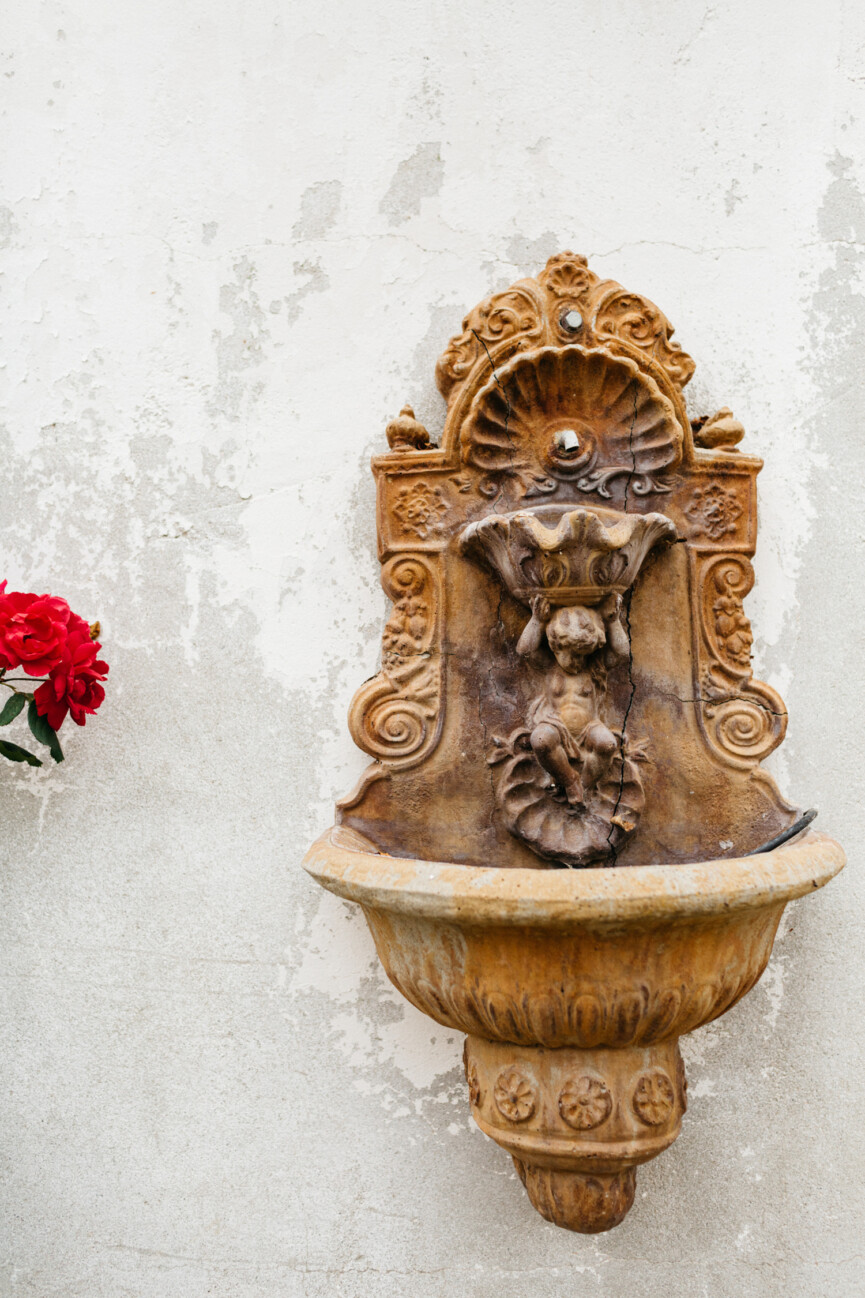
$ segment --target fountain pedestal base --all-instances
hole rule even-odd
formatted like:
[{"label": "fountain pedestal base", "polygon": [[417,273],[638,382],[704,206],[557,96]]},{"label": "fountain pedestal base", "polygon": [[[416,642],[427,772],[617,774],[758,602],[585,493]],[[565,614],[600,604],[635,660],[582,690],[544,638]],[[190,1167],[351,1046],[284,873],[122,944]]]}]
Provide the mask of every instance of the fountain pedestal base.
[{"label": "fountain pedestal base", "polygon": [[479,1128],[511,1154],[533,1205],[548,1221],[586,1234],[607,1230],[621,1222],[633,1202],[636,1166],[657,1156],[677,1139],[686,1105],[686,1081],[677,1038],[641,1047],[584,1049],[520,1046],[469,1035],[463,1054],[473,1116]]}]

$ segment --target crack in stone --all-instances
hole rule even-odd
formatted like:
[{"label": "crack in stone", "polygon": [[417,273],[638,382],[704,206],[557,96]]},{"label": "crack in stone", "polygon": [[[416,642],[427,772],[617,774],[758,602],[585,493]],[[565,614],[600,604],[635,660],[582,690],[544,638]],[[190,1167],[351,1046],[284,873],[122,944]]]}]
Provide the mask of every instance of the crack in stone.
[{"label": "crack in stone", "polygon": [[[632,592],[630,588],[622,600],[628,641],[628,655],[627,672],[630,691],[622,723],[620,745],[621,767],[619,786],[610,824],[608,843],[611,854],[609,868],[613,868],[617,865],[618,850],[612,841],[616,819],[624,792],[627,726],[629,716],[636,692],[636,684],[633,674],[633,654],[630,616]],[[632,480],[636,472],[636,458],[633,444],[634,428],[637,412],[637,391],[635,388],[633,400],[633,410],[629,428],[628,443],[631,460],[631,468],[625,480],[623,502],[623,512],[628,513],[628,496]]]},{"label": "crack in stone", "polygon": [[[510,432],[509,426],[512,407],[505,387],[499,377],[488,348],[485,342],[474,328],[471,331],[482,348],[489,362],[494,381],[501,392],[506,404],[504,432],[510,448],[512,460],[515,456],[516,450]],[[504,489],[500,488],[499,496]]]},{"label": "crack in stone", "polygon": [[775,711],[766,704],[743,693],[733,693],[725,694],[715,698],[702,696],[688,697],[681,697],[670,691],[655,690],[651,693],[659,697],[674,699],[682,703],[697,703],[709,706],[719,706],[724,703],[740,701],[761,709],[771,716],[788,717],[787,711]]}]

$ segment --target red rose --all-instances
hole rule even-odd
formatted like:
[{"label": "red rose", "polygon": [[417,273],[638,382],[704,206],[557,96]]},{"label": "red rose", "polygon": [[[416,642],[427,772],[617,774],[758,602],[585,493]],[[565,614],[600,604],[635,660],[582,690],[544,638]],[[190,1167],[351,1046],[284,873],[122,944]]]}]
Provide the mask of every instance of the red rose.
[{"label": "red rose", "polygon": [[108,664],[96,657],[102,645],[91,640],[88,624],[73,614],[74,622],[68,634],[62,660],[51,672],[50,679],[35,690],[34,697],[38,713],[47,718],[49,724],[56,732],[69,712],[76,725],[84,726],[88,712],[93,715],[104,699],[104,690],[100,682],[105,679],[109,669]]},{"label": "red rose", "polygon": [[7,669],[20,667],[30,676],[43,676],[58,666],[63,657],[67,642],[71,619],[75,618],[65,600],[53,596],[19,592],[6,593],[4,581],[0,587],[0,667]]}]

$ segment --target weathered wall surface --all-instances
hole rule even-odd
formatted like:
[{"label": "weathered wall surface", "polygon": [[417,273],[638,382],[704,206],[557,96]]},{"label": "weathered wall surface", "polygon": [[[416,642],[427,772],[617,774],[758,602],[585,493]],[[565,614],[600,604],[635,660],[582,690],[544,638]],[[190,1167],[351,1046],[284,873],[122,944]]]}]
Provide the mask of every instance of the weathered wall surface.
[{"label": "weathered wall surface", "polygon": [[[69,739],[62,769],[0,771],[3,1003],[0,1294],[34,1298],[282,1298],[596,1295],[600,1298],[805,1298],[865,1292],[861,885],[863,583],[865,138],[865,25],[859,4],[643,3],[279,3],[13,0],[4,10],[2,222],[7,346],[0,482],[4,573],[14,586],[65,593],[79,612],[102,619],[112,687],[102,715]],[[594,1240],[561,1233],[535,1215],[504,1156],[469,1125],[457,1040],[407,1007],[382,977],[361,918],[301,874],[299,857],[363,767],[343,721],[353,688],[376,668],[384,599],[378,587],[369,453],[384,446],[383,425],[407,398],[433,430],[442,419],[431,366],[465,308],[565,246],[662,305],[699,368],[689,392],[695,414],[729,403],[749,429],[745,447],[765,456],[754,619],[757,673],[782,690],[792,714],[789,736],[773,767],[784,788],[848,846],[851,867],[824,894],[792,907],[767,976],[741,1007],[686,1042],[693,1104],[679,1143],[640,1173],[637,1204],[621,1229]]]}]

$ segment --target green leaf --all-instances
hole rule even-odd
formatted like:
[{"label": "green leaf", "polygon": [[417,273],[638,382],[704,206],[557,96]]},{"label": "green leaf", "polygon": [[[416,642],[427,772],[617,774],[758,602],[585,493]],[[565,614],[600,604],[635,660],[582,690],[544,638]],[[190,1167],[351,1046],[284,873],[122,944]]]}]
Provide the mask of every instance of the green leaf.
[{"label": "green leaf", "polygon": [[4,726],[8,724],[20,714],[24,707],[26,702],[26,696],[22,693],[13,693],[7,700],[5,705],[0,713],[0,726]]},{"label": "green leaf", "polygon": [[42,766],[42,761],[34,755],[30,753],[26,750],[15,744],[4,740],[0,740],[0,754],[12,761],[19,762],[25,762],[31,766],[38,767]]},{"label": "green leaf", "polygon": [[50,725],[45,717],[39,714],[35,701],[31,701],[28,708],[28,723],[31,731],[36,739],[48,747],[55,762],[60,762],[65,759],[56,733]]}]

